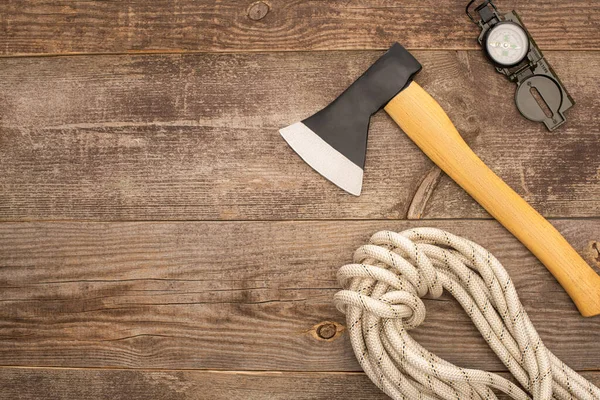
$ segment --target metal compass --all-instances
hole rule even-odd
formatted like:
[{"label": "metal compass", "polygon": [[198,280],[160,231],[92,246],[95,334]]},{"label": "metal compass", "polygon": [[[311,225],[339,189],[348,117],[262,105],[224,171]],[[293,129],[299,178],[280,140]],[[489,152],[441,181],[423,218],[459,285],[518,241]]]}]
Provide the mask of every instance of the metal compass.
[{"label": "metal compass", "polygon": [[481,31],[477,40],[497,71],[516,84],[515,103],[520,113],[529,120],[543,122],[549,130],[554,130],[566,121],[565,112],[574,105],[574,101],[562,84],[560,80],[547,61],[515,11],[501,15],[498,11],[492,0],[479,0],[480,4],[473,8],[476,13],[472,14],[470,8],[478,0],[470,0],[466,8],[466,12],[470,19],[480,27]]},{"label": "metal compass", "polygon": [[500,22],[488,31],[485,41],[485,49],[488,55],[494,62],[503,66],[511,66],[520,63],[527,55],[529,48],[529,40],[525,31],[518,24],[511,22]]}]

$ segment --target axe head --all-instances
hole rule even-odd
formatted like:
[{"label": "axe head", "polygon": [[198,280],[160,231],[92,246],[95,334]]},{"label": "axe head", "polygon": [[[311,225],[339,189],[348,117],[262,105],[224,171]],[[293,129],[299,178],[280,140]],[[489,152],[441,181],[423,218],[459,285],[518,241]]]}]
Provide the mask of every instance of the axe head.
[{"label": "axe head", "polygon": [[280,134],[298,155],[313,168],[327,179],[346,191],[357,196],[361,193],[370,116],[385,106],[389,101],[410,84],[415,74],[420,71],[421,65],[402,45],[396,43],[335,100],[323,109],[310,117],[280,130]]}]

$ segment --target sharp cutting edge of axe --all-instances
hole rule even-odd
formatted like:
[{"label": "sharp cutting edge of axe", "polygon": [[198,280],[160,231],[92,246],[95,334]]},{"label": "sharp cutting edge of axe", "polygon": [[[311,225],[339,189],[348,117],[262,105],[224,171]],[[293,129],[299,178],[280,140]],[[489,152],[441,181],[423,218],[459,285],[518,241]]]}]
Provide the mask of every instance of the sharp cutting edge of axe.
[{"label": "sharp cutting edge of axe", "polygon": [[362,184],[369,123],[371,115],[383,108],[422,151],[530,250],[549,270],[569,295],[582,315],[587,317],[600,314],[600,278],[553,226],[481,161],[462,138],[442,108],[413,78],[421,69],[421,64],[397,42],[359,78],[335,100],[322,110],[310,117],[280,130],[281,135],[294,150],[313,168],[336,185],[354,195],[360,195]]}]

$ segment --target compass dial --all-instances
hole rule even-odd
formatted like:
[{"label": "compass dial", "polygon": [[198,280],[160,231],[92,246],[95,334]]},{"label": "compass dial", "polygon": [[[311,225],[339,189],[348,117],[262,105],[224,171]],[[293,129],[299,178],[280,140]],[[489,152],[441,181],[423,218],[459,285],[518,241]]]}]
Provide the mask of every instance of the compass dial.
[{"label": "compass dial", "polygon": [[492,28],[487,36],[486,43],[486,51],[493,61],[503,66],[511,66],[517,64],[525,58],[529,48],[529,42],[528,37],[522,27],[515,23],[511,22],[503,22],[496,25]]}]

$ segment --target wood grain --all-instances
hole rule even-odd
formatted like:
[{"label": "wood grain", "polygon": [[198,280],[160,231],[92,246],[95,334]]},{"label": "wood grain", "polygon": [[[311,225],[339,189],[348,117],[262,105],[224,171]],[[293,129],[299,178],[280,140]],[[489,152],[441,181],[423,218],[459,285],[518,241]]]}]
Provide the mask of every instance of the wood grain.
[{"label": "wood grain", "polygon": [[[279,137],[277,129],[308,116],[332,100],[382,53],[378,52],[313,52],[309,53],[63,57],[8,59],[0,61],[0,204],[0,220],[168,220],[361,219],[404,218],[418,186],[433,165],[387,116],[380,112],[372,121],[363,192],[359,198],[347,195],[314,172]],[[546,217],[591,217],[600,215],[600,98],[599,94],[600,52],[548,52],[547,56],[578,104],[568,112],[568,123],[555,133],[548,133],[542,125],[520,117],[513,103],[514,85],[495,73],[480,52],[422,51],[414,53],[425,67],[417,79],[441,104],[472,148],[495,172]],[[489,216],[465,193],[444,175],[426,207],[423,218],[485,218]]]},{"label": "wood grain", "polygon": [[[360,371],[346,334],[344,317],[332,305],[337,267],[351,260],[351,253],[376,230],[432,225],[469,237],[489,248],[507,266],[527,311],[548,347],[569,364],[600,385],[600,319],[582,319],[558,283],[523,246],[490,217],[446,175],[426,181],[433,165],[383,112],[373,117],[363,193],[358,199],[345,194],[312,171],[281,140],[276,129],[306,117],[327,104],[396,40],[413,51],[424,67],[417,79],[441,104],[472,148],[494,171],[547,218],[564,236],[596,271],[600,265],[600,51],[600,3],[588,0],[501,0],[500,10],[516,9],[577,103],[567,114],[568,123],[553,134],[519,116],[513,104],[514,86],[493,71],[476,44],[477,27],[464,16],[464,2],[373,0],[269,0],[259,7],[254,1],[162,0],[95,1],[3,0],[0,6],[0,400],[27,399],[289,399],[386,398]],[[446,294],[438,300],[426,299],[427,319],[413,334],[426,348],[461,366],[505,371],[460,307]],[[316,332],[325,323],[332,338],[323,341]],[[380,221],[416,216],[426,221]]]},{"label": "wood grain", "polygon": [[[6,0],[0,3],[0,53],[4,55],[86,53],[117,53],[141,51],[179,51],[226,52],[355,49],[385,49],[395,40],[409,48],[448,49],[475,49],[478,29],[465,15],[464,10],[467,1],[445,2],[442,7],[437,0],[422,0],[418,2],[400,2],[393,0],[353,0],[305,1],[269,0],[270,11],[257,22],[250,17],[250,6],[255,0],[238,1],[180,0],[176,2],[166,0],[117,2],[111,1],[28,1]],[[567,3],[559,0],[534,0],[527,2],[515,0],[504,0],[497,5],[505,12],[516,8],[543,50],[591,49],[600,47],[599,26],[600,7],[595,1],[575,0]]]},{"label": "wood grain", "polygon": [[[1,368],[0,373],[0,385],[3,389],[0,393],[0,399],[36,400],[42,398],[71,400],[76,399],[145,400],[151,398],[166,400],[196,400],[200,399],[221,400],[287,400],[291,398],[298,400],[330,400],[334,398],[348,398],[370,400],[382,400],[389,399],[362,373],[311,373],[251,372],[184,371],[107,370],[97,369],[47,369]],[[600,385],[600,372],[583,372],[582,375],[596,385]],[[501,395],[499,399],[507,399]]]},{"label": "wood grain", "polygon": [[[548,348],[575,369],[597,369],[600,346],[600,318],[582,319],[568,297],[544,267],[495,221],[384,222],[380,221],[307,222],[37,223],[2,223],[0,231],[0,365],[42,366],[311,371],[360,371],[345,332],[330,341],[316,340],[311,332],[314,326],[326,320],[344,324],[345,319],[332,305],[332,296],[339,288],[334,276],[339,266],[351,261],[351,253],[373,233],[382,229],[400,230],[423,225],[436,226],[477,241],[494,253],[506,267],[533,322]],[[433,352],[462,366],[501,371],[505,369],[492,353],[457,303],[446,296],[437,300],[425,300],[428,313],[425,323],[414,331],[415,338]],[[554,225],[592,265],[596,255],[590,252],[592,243],[600,238],[600,220],[553,220]]]}]

